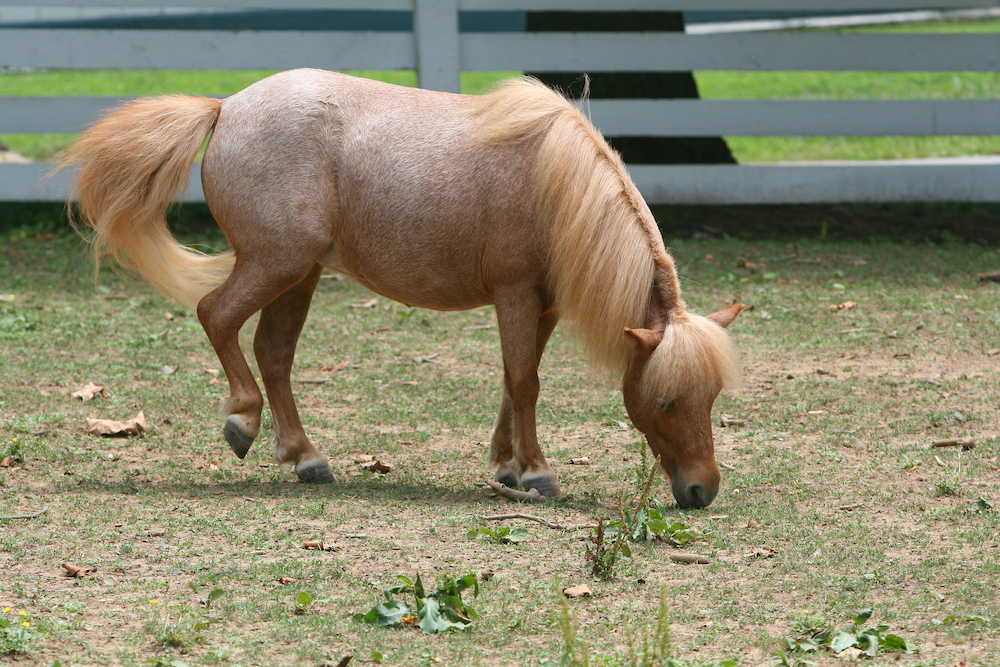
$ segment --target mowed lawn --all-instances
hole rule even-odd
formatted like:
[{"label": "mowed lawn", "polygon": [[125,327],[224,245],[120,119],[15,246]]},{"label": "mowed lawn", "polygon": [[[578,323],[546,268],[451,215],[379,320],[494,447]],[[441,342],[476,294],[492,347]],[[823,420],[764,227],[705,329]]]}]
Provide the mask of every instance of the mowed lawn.
[{"label": "mowed lawn", "polygon": [[[713,417],[723,490],[706,510],[680,511],[661,481],[651,495],[666,505],[666,520],[697,529],[694,541],[679,548],[662,539],[635,542],[607,581],[592,577],[586,555],[593,529],[555,530],[527,520],[483,521],[485,515],[523,511],[571,527],[617,517],[634,503],[650,462],[613,385],[592,375],[574,344],[557,331],[543,364],[539,436],[570,500],[527,507],[511,506],[482,486],[492,473],[484,459],[503,377],[492,308],[442,314],[406,308],[337,278],[323,278],[300,344],[292,378],[307,430],[332,464],[338,483],[321,488],[299,484],[291,471],[270,463],[270,420],[245,461],[234,459],[221,437],[220,403],[226,394],[225,378],[194,316],[106,270],[95,284],[87,253],[74,235],[5,231],[0,254],[0,460],[0,515],[43,515],[0,522],[0,610],[27,638],[2,644],[13,664],[246,665],[336,664],[349,654],[360,664],[538,665],[583,664],[579,644],[568,659],[565,620],[570,617],[593,665],[633,665],[628,648],[653,632],[663,594],[672,636],[667,652],[692,664],[774,665],[783,650],[787,664],[835,665],[861,650],[849,647],[836,658],[822,632],[873,630],[904,639],[911,653],[893,652],[887,643],[869,665],[996,665],[1000,659],[1000,608],[997,601],[999,503],[1000,288],[975,276],[999,267],[1000,252],[975,245],[671,241],[691,308],[703,314],[737,300],[753,306],[731,328],[745,365],[743,388],[718,400]],[[480,576],[480,596],[464,595],[479,617],[468,630],[442,635],[359,624],[351,618],[374,607],[399,574],[436,583],[439,576]],[[141,437],[103,438],[84,433],[86,418],[130,419],[142,410],[152,429]],[[504,545],[478,529],[525,528],[524,541]],[[559,607],[560,588],[588,583],[594,594]],[[356,457],[368,454],[393,467],[384,476],[363,470]],[[94,380],[108,393],[85,402],[70,395]],[[933,440],[973,437],[974,448],[932,448]],[[218,247],[225,241],[208,232],[185,235],[187,242]],[[706,566],[673,563],[676,552],[708,556]],[[63,562],[95,570],[80,580],[64,577]],[[304,550],[308,539],[335,545],[335,551]],[[746,421],[742,426],[719,427],[722,414]],[[856,628],[852,619],[868,608],[872,618]]]}]

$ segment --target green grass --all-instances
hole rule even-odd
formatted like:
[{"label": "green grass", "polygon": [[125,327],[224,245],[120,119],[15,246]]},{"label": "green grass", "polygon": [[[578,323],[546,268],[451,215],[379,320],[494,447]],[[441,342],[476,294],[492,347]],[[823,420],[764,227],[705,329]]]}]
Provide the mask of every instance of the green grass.
[{"label": "green grass", "polygon": [[[707,510],[670,513],[708,536],[684,548],[713,558],[709,566],[672,565],[666,545],[636,545],[609,582],[589,578],[581,532],[559,532],[526,522],[486,523],[477,517],[509,510],[476,487],[490,472],[483,458],[503,379],[496,331],[491,308],[454,314],[414,310],[379,298],[376,308],[351,308],[372,295],[347,281],[323,279],[298,350],[293,384],[309,434],[331,460],[338,484],[320,489],[295,483],[291,471],[269,465],[270,419],[245,462],[235,460],[221,438],[217,408],[226,391],[205,369],[220,369],[196,318],[106,270],[96,293],[80,240],[64,232],[41,238],[5,231],[0,256],[0,457],[15,453],[22,462],[0,470],[0,515],[50,509],[31,521],[5,522],[0,537],[0,608],[26,609],[34,638],[17,664],[142,664],[179,659],[190,665],[318,663],[351,654],[361,664],[378,651],[386,664],[536,665],[565,651],[553,582],[590,584],[596,596],[568,603],[595,665],[625,667],[626,626],[639,633],[655,619],[666,584],[674,654],[695,664],[737,658],[740,665],[773,664],[781,641],[821,626],[844,628],[862,608],[921,649],[916,655],[878,657],[872,665],[996,665],[1000,660],[996,510],[970,511],[980,496],[999,507],[1000,359],[1000,289],[974,276],[1000,265],[1000,252],[975,245],[670,240],[691,308],[704,313],[737,299],[753,306],[731,329],[746,366],[743,389],[719,399],[713,412],[749,419],[743,428],[715,429],[717,456],[725,465],[721,495]],[[539,438],[572,501],[523,510],[563,523],[589,523],[616,513],[619,494],[635,490],[644,446],[625,420],[619,392],[595,379],[558,330],[543,364]],[[421,574],[425,582],[490,568],[495,574],[472,604],[481,616],[469,632],[440,636],[362,626],[349,620],[376,605],[395,574]],[[99,439],[82,433],[86,417],[128,418],[142,408],[154,429],[140,439]],[[528,529],[518,545],[467,539],[468,530],[501,525]],[[971,452],[929,449],[931,439],[969,435],[979,440]],[[385,477],[360,471],[353,457],[371,453],[397,466]],[[83,403],[68,395],[91,379],[104,382],[110,397]],[[99,568],[75,584],[60,577],[61,562]],[[341,552],[306,551],[298,547],[307,538],[337,543]],[[842,662],[828,654],[799,655],[824,667]],[[204,232],[184,240],[218,246],[218,233]],[[200,601],[218,587],[226,593],[207,611]],[[321,601],[296,614],[299,592]],[[592,466],[566,465],[574,456],[590,456]],[[439,363],[415,363],[412,358],[435,352]],[[860,305],[834,313],[827,308],[848,300]],[[749,558],[754,548],[774,549],[772,557]],[[669,489],[660,482],[653,495],[669,502]]]}]

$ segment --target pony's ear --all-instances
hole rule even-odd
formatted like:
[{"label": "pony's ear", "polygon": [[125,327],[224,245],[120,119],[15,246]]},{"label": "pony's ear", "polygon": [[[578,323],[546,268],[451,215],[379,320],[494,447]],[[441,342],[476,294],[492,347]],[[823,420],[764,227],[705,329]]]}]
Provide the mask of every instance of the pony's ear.
[{"label": "pony's ear", "polygon": [[663,339],[664,332],[651,329],[640,328],[634,329],[626,327],[624,330],[625,337],[634,348],[637,354],[646,357],[650,356]]},{"label": "pony's ear", "polygon": [[733,322],[746,305],[742,304],[736,304],[717,312],[709,315],[706,317],[725,329]]}]

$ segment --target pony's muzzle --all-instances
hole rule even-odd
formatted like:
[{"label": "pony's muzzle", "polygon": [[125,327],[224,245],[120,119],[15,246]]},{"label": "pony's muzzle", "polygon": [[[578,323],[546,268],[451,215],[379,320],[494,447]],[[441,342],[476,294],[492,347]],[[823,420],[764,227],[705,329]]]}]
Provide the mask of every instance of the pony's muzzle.
[{"label": "pony's muzzle", "polygon": [[717,495],[719,486],[718,483],[713,484],[701,483],[693,483],[689,484],[682,482],[679,484],[673,484],[672,487],[673,494],[678,505],[684,509],[707,507],[714,499]]}]

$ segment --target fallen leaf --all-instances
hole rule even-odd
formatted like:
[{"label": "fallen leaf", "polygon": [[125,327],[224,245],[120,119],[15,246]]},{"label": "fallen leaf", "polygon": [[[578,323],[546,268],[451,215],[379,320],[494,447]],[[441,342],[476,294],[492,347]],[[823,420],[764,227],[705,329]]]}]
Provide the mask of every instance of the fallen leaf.
[{"label": "fallen leaf", "polygon": [[763,548],[755,547],[750,550],[746,558],[771,558],[780,553],[776,550],[768,548]]},{"label": "fallen leaf", "polygon": [[571,598],[592,597],[592,592],[587,584],[581,584],[576,586],[563,589],[563,594],[567,597]]},{"label": "fallen leaf", "polygon": [[494,570],[490,569],[485,569],[480,571],[480,580],[484,582],[492,580],[495,576]]},{"label": "fallen leaf", "polygon": [[72,392],[72,397],[81,399],[83,401],[87,401],[93,399],[96,395],[100,395],[106,398],[108,397],[104,387],[102,384],[91,381],[81,389],[73,393]]},{"label": "fallen leaf", "polygon": [[852,309],[859,305],[857,302],[847,301],[840,304],[831,305],[827,307],[827,310],[833,312]]},{"label": "fallen leaf", "polygon": [[165,375],[173,375],[176,371],[176,369],[172,367],[167,365],[163,365],[158,368],[159,372]]},{"label": "fallen leaf", "polygon": [[589,457],[585,456],[584,457],[574,458],[569,459],[567,464],[574,465],[590,465],[591,461]]},{"label": "fallen leaf", "polygon": [[296,578],[288,577],[281,577],[276,580],[281,585],[287,585],[293,583],[298,580]]},{"label": "fallen leaf", "polygon": [[164,313],[164,318],[169,321],[175,320],[175,316],[170,312],[168,311]]},{"label": "fallen leaf", "polygon": [[421,356],[414,357],[414,361],[417,363],[437,363],[436,358],[441,355],[438,353],[433,353],[433,354]]},{"label": "fallen leaf", "polygon": [[373,332],[376,333],[381,333],[386,332],[390,330],[390,326],[385,326],[378,328]]},{"label": "fallen leaf", "polygon": [[323,550],[324,546],[323,541],[303,541],[301,545],[303,549],[318,550]]},{"label": "fallen leaf", "polygon": [[354,462],[363,464],[365,463],[369,463],[376,460],[374,456],[367,454],[360,454],[354,457]]},{"label": "fallen leaf", "polygon": [[759,528],[763,525],[761,524],[752,518],[748,520],[747,525],[748,528]]},{"label": "fallen leaf", "polygon": [[97,567],[83,567],[70,563],[63,563],[62,566],[66,571],[66,576],[77,578],[81,578],[97,571]]},{"label": "fallen leaf", "polygon": [[134,418],[124,421],[117,421],[105,419],[87,419],[85,422],[85,428],[86,432],[94,435],[109,436],[122,436],[130,434],[141,434],[148,431],[148,426],[144,414],[141,410]]},{"label": "fallen leaf", "polygon": [[377,299],[374,298],[362,303],[351,304],[350,308],[374,308],[378,303]]},{"label": "fallen leaf", "polygon": [[400,385],[409,386],[415,386],[419,385],[419,381],[402,381],[401,380]]},{"label": "fallen leaf", "polygon": [[821,415],[826,413],[826,411],[824,410],[815,410],[811,411],[808,411],[807,414],[813,416]]},{"label": "fallen leaf", "polygon": [[377,459],[372,460],[372,461],[362,464],[362,468],[371,472],[382,474],[387,474],[393,470],[393,466],[390,464],[385,464]]},{"label": "fallen leaf", "polygon": [[15,459],[13,455],[8,455],[0,459],[0,467],[7,468],[13,467],[15,463]]},{"label": "fallen leaf", "polygon": [[41,240],[51,240],[55,237],[50,233],[40,232],[36,232],[36,239]]}]

